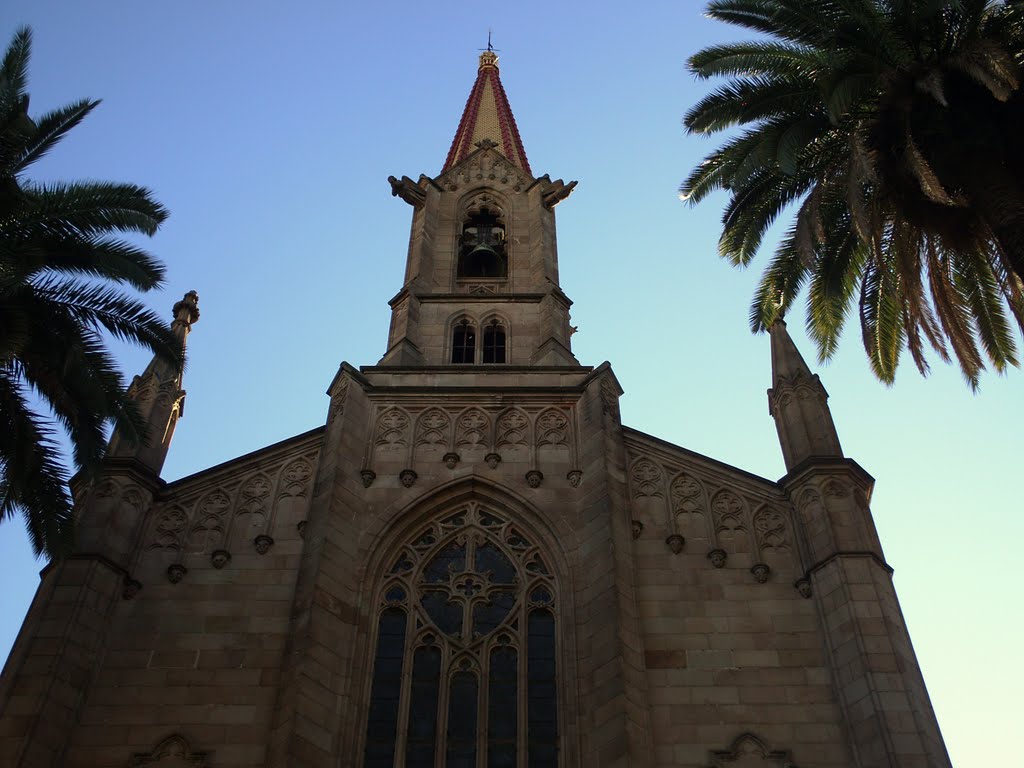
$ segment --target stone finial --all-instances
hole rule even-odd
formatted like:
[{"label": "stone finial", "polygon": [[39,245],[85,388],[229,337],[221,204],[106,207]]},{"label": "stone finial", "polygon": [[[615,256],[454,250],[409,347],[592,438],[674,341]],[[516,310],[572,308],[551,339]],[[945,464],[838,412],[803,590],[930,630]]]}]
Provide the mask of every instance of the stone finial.
[{"label": "stone finial", "polygon": [[175,303],[172,309],[173,319],[170,328],[181,341],[183,346],[193,324],[199,320],[200,315],[199,306],[199,295],[194,289],[184,294],[183,298]]}]

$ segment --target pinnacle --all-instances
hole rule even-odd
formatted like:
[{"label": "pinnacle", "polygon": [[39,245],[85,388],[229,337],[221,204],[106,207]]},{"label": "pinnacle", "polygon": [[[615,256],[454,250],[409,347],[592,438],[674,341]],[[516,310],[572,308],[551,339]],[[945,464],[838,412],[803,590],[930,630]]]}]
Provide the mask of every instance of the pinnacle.
[{"label": "pinnacle", "polygon": [[782,378],[791,380],[801,374],[811,377],[810,370],[789,334],[783,319],[777,319],[770,328],[772,375],[773,386],[777,384]]}]

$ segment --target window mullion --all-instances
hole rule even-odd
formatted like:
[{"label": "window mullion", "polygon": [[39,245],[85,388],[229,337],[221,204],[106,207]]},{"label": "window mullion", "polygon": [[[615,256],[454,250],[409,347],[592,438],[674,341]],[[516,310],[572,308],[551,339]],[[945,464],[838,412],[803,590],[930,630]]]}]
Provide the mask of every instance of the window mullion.
[{"label": "window mullion", "polygon": [[527,623],[528,607],[527,603],[528,587],[527,575],[523,572],[523,579],[520,586],[517,641],[518,651],[517,678],[518,676],[517,723],[517,760],[518,768],[528,768],[529,750],[527,727],[528,683],[527,644]]},{"label": "window mullion", "polygon": [[442,642],[442,665],[439,683],[438,715],[436,727],[437,731],[435,749],[434,766],[445,766],[447,749],[448,716],[451,681],[451,671],[452,653],[450,643]]},{"label": "window mullion", "polygon": [[479,645],[480,693],[478,697],[477,740],[479,747],[477,754],[477,768],[487,768],[487,764],[489,748],[489,742],[487,737],[489,722],[490,676],[489,642]]},{"label": "window mullion", "polygon": [[408,714],[410,703],[410,690],[414,649],[417,642],[415,624],[415,606],[410,604],[409,608],[406,612],[406,633],[401,685],[399,700],[399,714],[397,726],[395,751],[396,759],[396,768],[405,768],[405,750],[407,738]]}]

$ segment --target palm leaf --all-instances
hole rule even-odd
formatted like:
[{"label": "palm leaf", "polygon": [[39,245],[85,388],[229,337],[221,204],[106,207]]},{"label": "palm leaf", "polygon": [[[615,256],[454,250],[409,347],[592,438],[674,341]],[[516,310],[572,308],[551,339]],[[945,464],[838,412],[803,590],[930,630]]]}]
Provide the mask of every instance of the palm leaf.
[{"label": "palm leaf", "polygon": [[30,140],[26,142],[19,157],[15,158],[13,165],[4,171],[11,174],[19,173],[44,156],[72,129],[80,123],[100,102],[96,100],[82,100],[50,112],[35,121],[36,127],[35,133]]}]

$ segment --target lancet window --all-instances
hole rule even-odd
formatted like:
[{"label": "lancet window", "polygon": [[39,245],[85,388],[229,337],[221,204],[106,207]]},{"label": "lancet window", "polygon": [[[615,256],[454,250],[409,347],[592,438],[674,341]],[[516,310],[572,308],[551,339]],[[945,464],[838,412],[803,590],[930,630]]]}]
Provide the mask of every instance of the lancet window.
[{"label": "lancet window", "polygon": [[534,542],[507,519],[474,502],[420,529],[387,564],[387,573],[379,594],[363,768],[431,768],[438,765],[453,768],[558,768],[559,756],[557,685],[556,589],[548,562]]},{"label": "lancet window", "polygon": [[452,354],[452,364],[471,364],[475,362],[476,332],[475,328],[469,321],[464,319],[456,324],[453,331]]},{"label": "lancet window", "polygon": [[496,318],[484,326],[483,335],[482,363],[506,363],[506,330]]},{"label": "lancet window", "polygon": [[495,317],[484,324],[482,334],[478,334],[476,328],[471,320],[464,318],[457,321],[452,328],[451,363],[456,364],[472,364],[479,360],[486,364],[504,364],[507,360],[507,344],[508,336],[506,326]]},{"label": "lancet window", "polygon": [[466,218],[461,234],[457,270],[457,278],[494,279],[507,279],[507,264],[505,230],[497,214],[486,207]]}]

